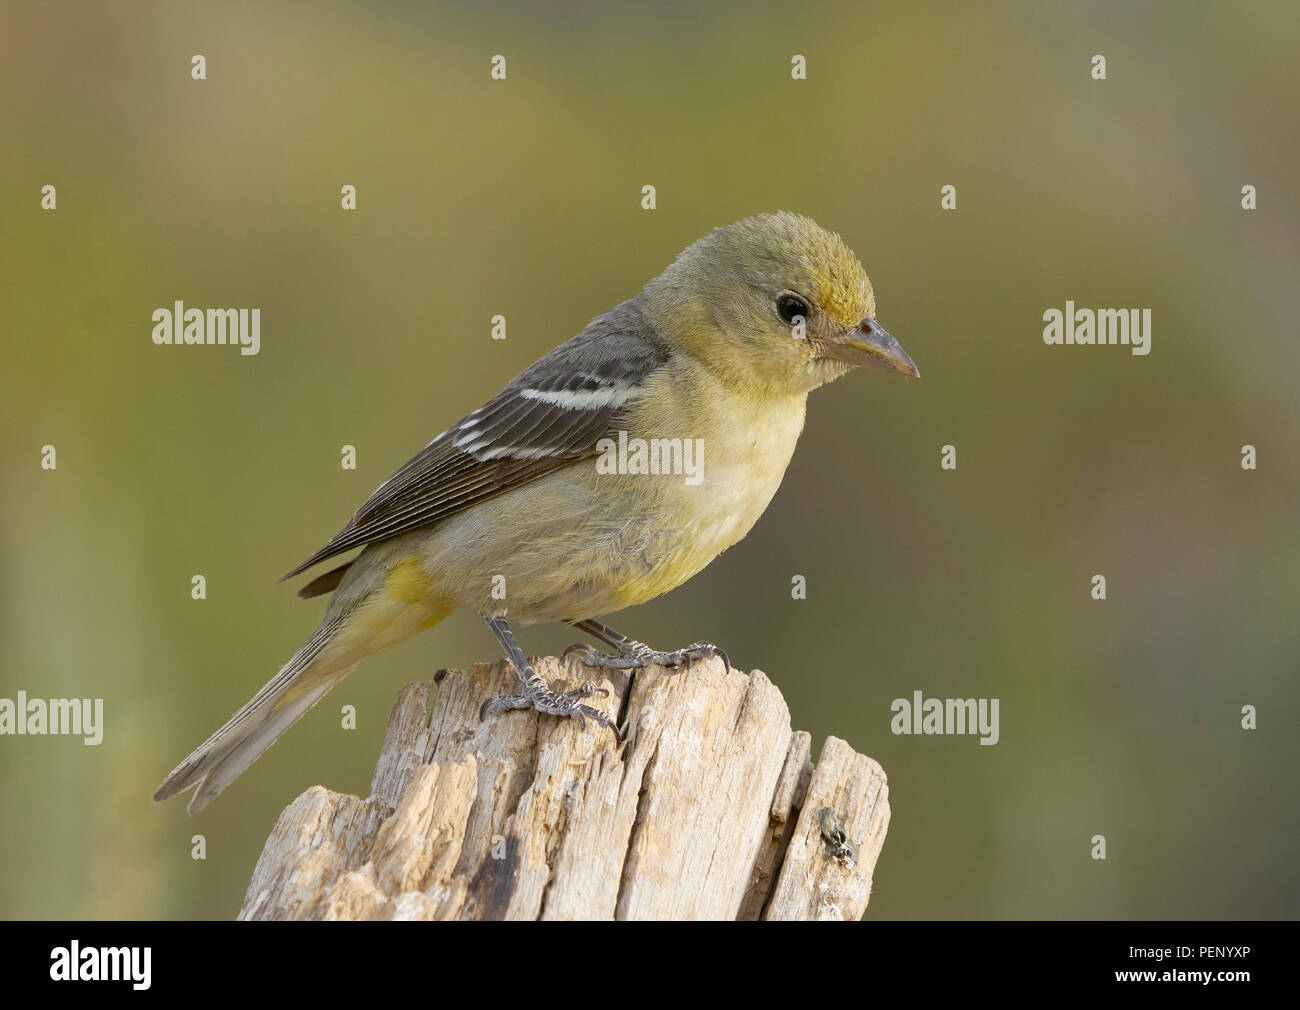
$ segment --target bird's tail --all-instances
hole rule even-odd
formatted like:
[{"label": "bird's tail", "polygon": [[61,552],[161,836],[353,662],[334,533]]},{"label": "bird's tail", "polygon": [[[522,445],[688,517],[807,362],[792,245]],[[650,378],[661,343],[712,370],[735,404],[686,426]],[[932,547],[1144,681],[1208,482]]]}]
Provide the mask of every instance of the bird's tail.
[{"label": "bird's tail", "polygon": [[418,559],[410,558],[391,566],[377,562],[358,570],[347,586],[335,593],[321,626],[267,684],[226,723],[169,774],[153,795],[158,802],[192,787],[198,787],[187,809],[196,814],[232,782],[365,657],[399,643],[438,623],[452,612],[456,604],[437,595],[422,572]]},{"label": "bird's tail", "polygon": [[170,773],[154,794],[154,801],[164,800],[194,786],[198,787],[188,806],[189,813],[197,813],[230,784],[326,693],[355,667],[355,661],[343,666],[331,659],[332,650],[326,648],[343,623],[337,620],[322,624],[313,635],[268,683],[229,720]]}]

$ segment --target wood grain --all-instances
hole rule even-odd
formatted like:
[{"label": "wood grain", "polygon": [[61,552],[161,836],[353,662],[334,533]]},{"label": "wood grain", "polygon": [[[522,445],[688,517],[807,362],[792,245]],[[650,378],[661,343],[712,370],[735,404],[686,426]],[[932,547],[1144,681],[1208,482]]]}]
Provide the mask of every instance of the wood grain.
[{"label": "wood grain", "polygon": [[[506,662],[440,673],[433,682],[408,683],[397,695],[367,800],[313,786],[279,816],[255,868],[240,919],[795,919],[858,919],[867,907],[875,867],[889,822],[888,785],[879,764],[831,736],[813,767],[809,734],[792,731],[784,698],[763,672],[728,671],[721,659],[709,659],[680,672],[653,667],[603,680],[609,695],[589,700],[625,725],[624,742],[600,726],[517,711],[478,719],[483,699],[515,690],[518,681]],[[534,667],[543,678],[572,686],[597,674],[574,657],[536,659]]]}]

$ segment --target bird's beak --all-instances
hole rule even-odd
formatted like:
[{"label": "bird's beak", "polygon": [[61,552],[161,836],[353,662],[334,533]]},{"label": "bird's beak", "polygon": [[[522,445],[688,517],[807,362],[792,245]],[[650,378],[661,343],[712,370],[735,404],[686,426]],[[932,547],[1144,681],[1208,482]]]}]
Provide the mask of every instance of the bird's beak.
[{"label": "bird's beak", "polygon": [[868,316],[863,319],[857,328],[849,331],[841,337],[833,338],[825,344],[825,356],[854,365],[866,365],[895,371],[909,377],[919,377],[919,372],[914,363],[895,338]]}]

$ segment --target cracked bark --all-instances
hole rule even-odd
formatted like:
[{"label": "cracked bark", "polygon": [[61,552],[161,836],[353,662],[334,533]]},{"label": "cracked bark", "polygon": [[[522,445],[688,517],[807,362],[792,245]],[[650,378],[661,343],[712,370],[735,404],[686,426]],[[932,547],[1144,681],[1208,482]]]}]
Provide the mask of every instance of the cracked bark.
[{"label": "cracked bark", "polygon": [[[727,672],[718,658],[676,673],[653,667],[633,675],[609,671],[607,695],[589,701],[610,714],[627,711],[627,740],[619,746],[607,729],[522,711],[478,719],[482,699],[514,690],[516,677],[506,662],[441,673],[431,682],[408,683],[398,694],[367,800],[313,786],[286,808],[266,841],[241,908],[240,919],[856,919],[863,915],[889,819],[888,788],[881,766],[832,736],[813,767],[809,734],[791,731],[789,711],[780,693],[762,672]],[[548,680],[575,683],[594,674],[574,657],[535,660],[535,671]],[[824,839],[818,810],[832,808],[854,852],[848,860]]]}]

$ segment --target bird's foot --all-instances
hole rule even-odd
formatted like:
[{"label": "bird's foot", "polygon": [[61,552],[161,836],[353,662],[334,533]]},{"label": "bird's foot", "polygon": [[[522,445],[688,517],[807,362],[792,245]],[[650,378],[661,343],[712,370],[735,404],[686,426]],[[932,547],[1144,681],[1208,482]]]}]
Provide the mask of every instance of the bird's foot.
[{"label": "bird's foot", "polygon": [[495,697],[485,700],[480,709],[480,721],[490,713],[529,708],[551,715],[575,718],[585,730],[587,717],[601,725],[610,728],[618,738],[619,732],[613,718],[590,706],[580,703],[579,699],[596,694],[607,696],[609,692],[604,688],[593,683],[585,683],[574,689],[562,692],[554,691],[540,678],[534,675],[525,683],[525,694]]},{"label": "bird's foot", "polygon": [[587,644],[579,643],[566,649],[563,656],[576,652],[582,653],[582,661],[586,666],[610,669],[639,669],[653,664],[668,668],[677,668],[689,664],[691,660],[715,657],[721,657],[727,670],[731,669],[729,658],[723,650],[712,643],[701,641],[673,651],[659,651],[634,640],[628,639],[617,644],[618,654],[604,653]]},{"label": "bird's foot", "polygon": [[579,699],[596,694],[608,695],[607,689],[592,683],[585,683],[574,689],[562,692],[553,690],[534,670],[515,640],[504,615],[485,616],[485,619],[505,651],[521,682],[523,694],[490,698],[480,706],[480,719],[484,719],[489,711],[496,712],[527,708],[532,708],[542,713],[577,719],[581,727],[585,730],[587,717],[611,729],[617,739],[622,738],[614,719],[593,707],[582,704]]}]

